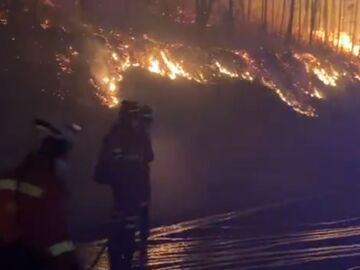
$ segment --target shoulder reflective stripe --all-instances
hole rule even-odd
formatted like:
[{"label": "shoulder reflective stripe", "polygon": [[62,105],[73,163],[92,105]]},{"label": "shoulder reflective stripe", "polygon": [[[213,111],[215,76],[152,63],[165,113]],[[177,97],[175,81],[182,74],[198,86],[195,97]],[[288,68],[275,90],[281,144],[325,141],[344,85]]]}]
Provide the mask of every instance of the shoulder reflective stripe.
[{"label": "shoulder reflective stripe", "polygon": [[49,247],[49,250],[52,256],[54,257],[59,256],[65,253],[70,252],[75,250],[75,246],[74,246],[73,242],[69,241],[64,241],[55,244]]},{"label": "shoulder reflective stripe", "polygon": [[19,192],[20,192],[27,195],[34,197],[41,197],[43,193],[43,189],[39,187],[25,182],[21,182],[19,188]]},{"label": "shoulder reflective stripe", "polygon": [[17,188],[17,180],[11,179],[1,179],[0,182],[0,190],[4,190],[15,191]]}]

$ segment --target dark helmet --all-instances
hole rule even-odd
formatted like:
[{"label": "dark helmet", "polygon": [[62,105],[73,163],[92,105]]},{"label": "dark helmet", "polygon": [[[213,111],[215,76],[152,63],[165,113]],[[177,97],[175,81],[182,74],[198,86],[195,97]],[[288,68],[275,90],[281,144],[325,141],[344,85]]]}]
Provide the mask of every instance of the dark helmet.
[{"label": "dark helmet", "polygon": [[139,109],[139,105],[138,102],[134,101],[127,100],[123,100],[121,104],[120,111],[121,112],[133,111],[137,111]]},{"label": "dark helmet", "polygon": [[81,127],[75,124],[73,124],[66,126],[66,129],[62,130],[58,129],[48,122],[43,120],[35,120],[34,123],[37,128],[42,130],[46,132],[45,138],[43,139],[38,152],[49,157],[56,158],[63,157],[67,155],[71,151],[73,143],[72,142],[71,133],[81,132]]},{"label": "dark helmet", "polygon": [[135,101],[123,100],[120,107],[119,113],[119,117],[134,116],[138,113],[139,109],[139,105],[138,102]]}]

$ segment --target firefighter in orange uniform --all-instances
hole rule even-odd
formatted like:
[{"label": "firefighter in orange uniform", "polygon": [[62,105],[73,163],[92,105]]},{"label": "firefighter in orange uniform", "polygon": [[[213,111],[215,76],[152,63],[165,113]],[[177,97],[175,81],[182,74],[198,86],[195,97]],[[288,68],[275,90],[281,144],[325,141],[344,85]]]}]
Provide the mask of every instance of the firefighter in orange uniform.
[{"label": "firefighter in orange uniform", "polygon": [[2,240],[1,248],[6,257],[0,259],[0,265],[4,264],[5,269],[19,269],[74,270],[79,269],[75,254],[75,247],[68,237],[65,210],[65,189],[60,178],[67,156],[71,149],[71,143],[63,133],[44,121],[36,122],[51,133],[43,141],[38,151],[29,155],[12,173],[6,174],[0,180],[0,195],[6,194],[6,197],[1,196],[0,207],[0,236]]}]

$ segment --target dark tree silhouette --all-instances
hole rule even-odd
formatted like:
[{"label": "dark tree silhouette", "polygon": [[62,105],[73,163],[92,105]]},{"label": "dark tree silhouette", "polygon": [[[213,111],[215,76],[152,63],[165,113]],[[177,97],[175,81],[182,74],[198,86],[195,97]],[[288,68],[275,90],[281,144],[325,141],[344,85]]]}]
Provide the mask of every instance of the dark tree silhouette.
[{"label": "dark tree silhouette", "polygon": [[196,0],[196,22],[200,30],[203,30],[207,24],[210,17],[214,0]]},{"label": "dark tree silhouette", "polygon": [[338,0],[341,2],[339,2],[338,19],[338,32],[337,41],[338,39],[337,45],[338,50],[340,47],[340,37],[342,29],[342,16],[344,4],[344,1],[342,0]]},{"label": "dark tree silhouette", "polygon": [[303,28],[306,32],[306,36],[308,37],[309,29],[309,21],[310,15],[309,17],[310,7],[310,0],[305,0],[305,5],[304,18],[302,26],[302,30]]},{"label": "dark tree silhouette", "polygon": [[352,51],[354,51],[354,46],[357,41],[358,22],[358,15],[359,5],[359,1],[356,1],[355,6],[354,17],[353,22],[354,20],[353,29],[352,38],[353,42],[352,47]]},{"label": "dark tree silhouette", "polygon": [[281,20],[280,27],[280,31],[281,33],[284,27],[285,20],[286,10],[286,2],[288,1],[284,0],[283,0],[282,11]]},{"label": "dark tree silhouette", "polygon": [[303,7],[302,4],[302,0],[297,0],[299,1],[299,5],[297,6],[299,6],[298,17],[298,34],[297,39],[300,40],[301,40],[302,30],[302,14],[303,16],[302,11]]},{"label": "dark tree silhouette", "polygon": [[289,41],[292,39],[293,27],[294,18],[295,8],[295,0],[291,0],[289,18],[287,29],[286,39]]},{"label": "dark tree silhouette", "polygon": [[15,24],[16,22],[17,16],[21,9],[23,4],[21,0],[13,0],[10,2],[9,13],[9,23],[11,24]]},{"label": "dark tree silhouette", "polygon": [[234,15],[235,17],[234,10],[234,4],[233,0],[229,0],[228,5],[228,13],[227,17],[228,16],[227,20],[228,22],[228,26],[231,33],[233,33],[234,27]]},{"label": "dark tree silhouette", "polygon": [[268,0],[262,0],[262,14],[261,19],[262,17],[261,21],[262,29],[265,31],[267,31],[268,25],[268,19],[267,21],[268,15]]},{"label": "dark tree silhouette", "polygon": [[245,4],[244,0],[240,0],[239,3],[239,14],[237,14],[241,16],[241,20],[245,22],[246,21],[246,17]]},{"label": "dark tree silhouette", "polygon": [[312,0],[311,5],[311,9],[310,14],[311,12],[310,21],[310,31],[309,44],[313,44],[313,38],[315,29],[315,25],[318,11],[318,0]]},{"label": "dark tree silhouette", "polygon": [[252,18],[252,1],[254,0],[248,0],[247,7],[247,19],[249,23],[252,19],[251,16]]}]

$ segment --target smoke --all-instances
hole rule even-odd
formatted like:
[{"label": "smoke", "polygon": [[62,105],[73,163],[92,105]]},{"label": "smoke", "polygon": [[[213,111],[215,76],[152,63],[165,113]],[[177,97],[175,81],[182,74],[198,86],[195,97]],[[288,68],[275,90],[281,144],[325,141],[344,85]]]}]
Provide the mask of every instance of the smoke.
[{"label": "smoke", "polygon": [[[258,167],[262,165],[275,146],[281,145],[282,136],[277,137],[278,131],[271,128],[276,127],[282,128],[290,122],[296,119],[295,114],[283,107],[274,96],[262,90],[254,88],[249,84],[225,84],[219,87],[199,86],[178,82],[170,83],[162,80],[158,82],[151,78],[135,76],[127,80],[125,96],[150,105],[155,109],[155,121],[153,132],[156,160],[153,166],[153,211],[158,220],[166,222],[204,215],[216,211],[226,210],[239,206],[247,200],[252,200],[243,194],[243,189],[254,184],[253,180],[259,172]],[[267,144],[276,143],[269,148]],[[275,119],[281,115],[281,119]]]}]

